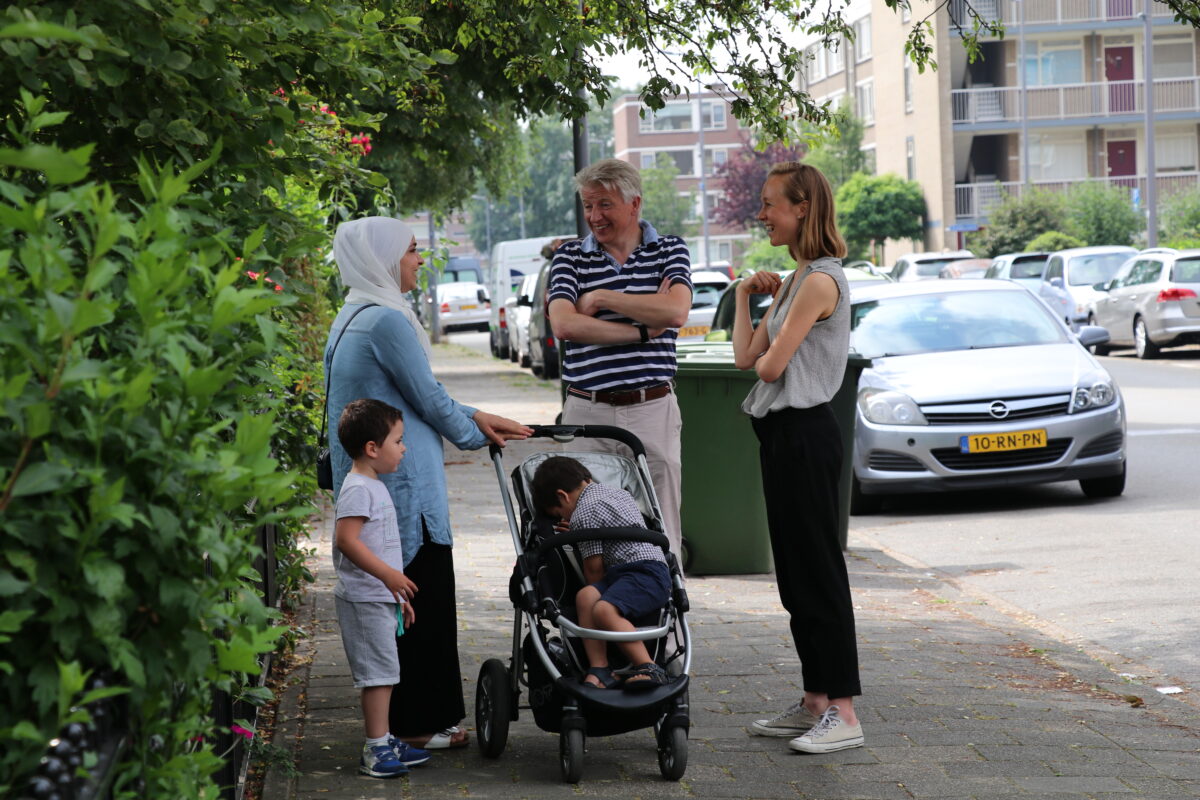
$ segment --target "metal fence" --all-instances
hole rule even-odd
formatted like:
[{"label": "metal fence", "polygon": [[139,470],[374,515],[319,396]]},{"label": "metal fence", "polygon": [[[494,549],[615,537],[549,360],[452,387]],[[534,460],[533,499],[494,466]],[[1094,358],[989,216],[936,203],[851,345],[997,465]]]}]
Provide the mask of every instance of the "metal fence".
[{"label": "metal fence", "polygon": [[[955,185],[955,206],[957,219],[980,219],[985,217],[1007,197],[1020,197],[1025,190],[1025,184],[1018,182],[969,183]],[[1145,197],[1146,179],[1144,175],[1122,176],[1060,180],[1036,180],[1029,183],[1031,189],[1064,193],[1083,183],[1102,183],[1127,189],[1131,192],[1136,189]],[[1155,186],[1159,198],[1200,187],[1200,171],[1191,171],[1169,174],[1157,174]]]},{"label": "metal fence", "polygon": [[[1030,120],[1066,120],[1100,116],[1105,117],[1124,114],[1143,114],[1145,110],[1145,81],[1130,81],[1097,82],[1049,86],[1032,86],[1025,90],[1027,98],[1023,103],[1021,87],[989,87],[952,90],[952,120],[953,124],[1019,123],[1024,112]],[[1156,79],[1153,83],[1155,113],[1200,112],[1200,76],[1178,78]]]}]

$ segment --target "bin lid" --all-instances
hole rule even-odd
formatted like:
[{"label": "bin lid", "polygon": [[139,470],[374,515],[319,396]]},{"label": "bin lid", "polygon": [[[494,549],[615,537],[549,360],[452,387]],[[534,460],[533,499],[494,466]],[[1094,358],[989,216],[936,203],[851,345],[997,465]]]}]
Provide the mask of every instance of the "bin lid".
[{"label": "bin lid", "polygon": [[[688,375],[719,374],[730,378],[730,373],[743,375],[748,380],[757,380],[757,374],[752,370],[740,370],[735,367],[732,349],[732,342],[689,342],[676,345],[678,372]],[[872,360],[852,352],[848,357],[847,368],[861,370],[872,367]]]}]

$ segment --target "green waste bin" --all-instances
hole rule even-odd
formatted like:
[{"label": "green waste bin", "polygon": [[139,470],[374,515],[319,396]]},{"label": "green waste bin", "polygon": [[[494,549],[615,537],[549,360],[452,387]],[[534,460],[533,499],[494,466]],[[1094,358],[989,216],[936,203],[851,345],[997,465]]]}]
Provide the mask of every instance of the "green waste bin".
[{"label": "green waste bin", "polygon": [[[731,342],[708,342],[679,345],[676,390],[682,417],[682,531],[685,542],[685,565],[690,574],[737,574],[770,572],[772,563],[757,444],[748,416],[739,409],[758,377],[753,371],[734,368]],[[839,540],[843,549],[847,544],[857,387],[862,370],[871,366],[871,360],[850,355],[842,385],[830,404],[841,430],[844,454],[839,490]]]},{"label": "green waste bin", "polygon": [[839,424],[843,446],[843,460],[839,486],[839,540],[843,550],[847,548],[850,501],[853,467],[853,461],[858,382],[863,370],[873,365],[870,359],[852,354],[849,357],[842,385],[831,401],[831,408]]},{"label": "green waste bin", "polygon": [[738,574],[771,572],[772,561],[756,440],[748,417],[739,408],[758,378],[754,372],[735,369],[731,342],[683,343],[677,347],[676,393],[682,417],[682,496],[681,519],[685,567],[690,574]]}]

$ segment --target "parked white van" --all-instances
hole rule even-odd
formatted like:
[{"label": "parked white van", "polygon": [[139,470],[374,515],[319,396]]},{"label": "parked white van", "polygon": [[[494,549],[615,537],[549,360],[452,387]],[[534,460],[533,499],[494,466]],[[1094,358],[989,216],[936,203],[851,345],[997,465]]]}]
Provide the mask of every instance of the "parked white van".
[{"label": "parked white van", "polygon": [[537,273],[544,262],[542,251],[543,247],[554,240],[575,238],[573,233],[559,236],[546,236],[498,242],[491,248],[488,285],[491,302],[491,314],[489,326],[491,353],[498,358],[509,358],[509,341],[508,322],[506,318],[506,302],[515,293],[525,275]]}]

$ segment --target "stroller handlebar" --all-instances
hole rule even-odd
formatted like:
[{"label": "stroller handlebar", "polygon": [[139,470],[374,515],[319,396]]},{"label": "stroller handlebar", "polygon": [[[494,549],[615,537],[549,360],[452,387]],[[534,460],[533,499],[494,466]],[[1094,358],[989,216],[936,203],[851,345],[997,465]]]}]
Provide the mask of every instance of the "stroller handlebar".
[{"label": "stroller handlebar", "polygon": [[[639,438],[631,432],[619,427],[599,425],[531,425],[533,432],[530,438],[552,438],[561,443],[567,443],[578,437],[589,438],[604,438],[616,440],[628,446],[633,452],[635,458],[645,455],[645,449]],[[494,442],[489,447],[490,454],[493,458],[502,451]]]},{"label": "stroller handlebar", "polygon": [[618,540],[643,542],[660,547],[665,552],[669,550],[669,542],[664,534],[644,528],[624,527],[610,527],[607,528],[583,529],[576,531],[558,533],[545,539],[538,545],[537,552],[538,556],[560,547],[586,541]]}]

